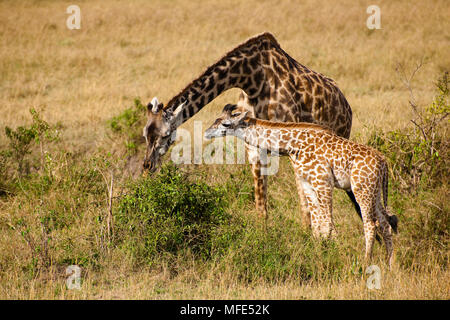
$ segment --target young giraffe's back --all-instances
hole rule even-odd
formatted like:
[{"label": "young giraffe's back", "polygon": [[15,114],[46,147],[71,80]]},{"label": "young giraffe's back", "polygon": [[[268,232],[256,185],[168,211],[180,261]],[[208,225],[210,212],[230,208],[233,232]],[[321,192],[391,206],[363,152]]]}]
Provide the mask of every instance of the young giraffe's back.
[{"label": "young giraffe's back", "polygon": [[[383,172],[387,167],[384,157],[380,152],[368,146],[357,143],[341,137],[324,127],[307,123],[297,123],[285,129],[292,132],[291,149],[290,156],[296,169],[301,172],[306,176],[310,175],[310,171],[327,170],[333,177],[335,187],[348,191],[351,190],[351,175],[353,175],[355,180],[357,176],[374,179]],[[359,181],[354,180],[355,187],[359,187]],[[284,129],[280,129],[282,137]]]}]

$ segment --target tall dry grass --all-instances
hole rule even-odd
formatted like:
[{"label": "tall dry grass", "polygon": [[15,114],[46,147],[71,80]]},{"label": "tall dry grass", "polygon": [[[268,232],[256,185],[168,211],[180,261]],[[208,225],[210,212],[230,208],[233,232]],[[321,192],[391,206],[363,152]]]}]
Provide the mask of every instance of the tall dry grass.
[{"label": "tall dry grass", "polygon": [[[0,147],[6,147],[8,141],[2,131],[5,126],[15,127],[30,123],[29,107],[43,109],[42,116],[50,123],[60,123],[63,129],[59,147],[82,156],[93,154],[101,147],[107,152],[119,147],[108,136],[107,121],[131,105],[136,96],[147,102],[154,96],[166,102],[209,65],[235,46],[253,35],[266,31],[273,33],[283,48],[299,62],[336,80],[354,110],[352,139],[365,143],[374,125],[389,130],[406,127],[412,115],[408,104],[409,92],[400,80],[396,67],[401,64],[411,71],[420,60],[425,62],[412,83],[418,104],[429,104],[435,95],[434,82],[445,71],[450,70],[450,7],[447,1],[377,1],[381,11],[381,30],[368,30],[366,8],[373,3],[369,1],[188,1],[138,0],[130,2],[111,1],[77,1],[82,13],[81,30],[67,30],[66,25],[68,1],[0,1]],[[363,252],[362,229],[348,201],[337,191],[334,211],[341,241],[340,247],[346,275],[343,279],[300,283],[294,278],[283,282],[260,281],[249,285],[234,277],[233,271],[220,264],[199,265],[197,261],[179,261],[178,273],[174,275],[169,267],[134,269],[128,256],[112,249],[99,253],[93,250],[93,244],[104,244],[98,235],[95,218],[103,215],[106,207],[103,178],[99,175],[95,185],[87,187],[81,177],[73,187],[91,188],[91,198],[82,202],[83,193],[63,193],[51,189],[43,198],[30,193],[11,198],[0,197],[0,297],[26,299],[59,298],[177,298],[312,299],[449,299],[448,267],[442,264],[442,256],[448,255],[448,244],[444,244],[444,253],[428,252],[414,253],[413,237],[401,227],[397,240],[397,258],[411,265],[397,263],[391,272],[383,269],[383,288],[379,291],[367,290],[364,275],[351,275],[353,259],[346,251]],[[29,247],[18,230],[11,229],[11,218],[26,219],[39,212],[40,208],[65,214],[74,227],[51,235],[55,242],[70,245],[71,241],[77,242],[73,254],[79,260],[71,260],[56,249],[52,259],[74,264],[100,253],[98,265],[84,270],[82,291],[66,290],[64,264],[52,264],[46,272],[35,274],[26,267],[30,257]],[[295,188],[289,164],[283,159],[280,172],[269,180],[269,207],[271,216],[281,215],[299,224],[298,201],[290,191]],[[224,183],[240,169],[225,165],[186,167],[212,185]],[[400,206],[406,222],[426,221],[430,208],[427,203],[409,204],[397,194],[391,203]],[[226,103],[236,101],[239,90],[230,90],[216,99],[192,120],[203,120],[204,130]],[[230,206],[233,213],[245,215],[255,214],[250,199],[242,206]],[[444,187],[433,196],[442,199],[443,213],[448,214],[448,190]],[[59,181],[64,181],[65,166],[61,164]],[[245,184],[251,185],[249,172],[242,178]],[[194,121],[189,121],[182,126],[192,131]],[[377,248],[375,256],[383,256],[382,248]],[[409,255],[419,260],[409,262]],[[39,235],[39,223],[34,231]],[[101,205],[91,205],[102,200]]]}]

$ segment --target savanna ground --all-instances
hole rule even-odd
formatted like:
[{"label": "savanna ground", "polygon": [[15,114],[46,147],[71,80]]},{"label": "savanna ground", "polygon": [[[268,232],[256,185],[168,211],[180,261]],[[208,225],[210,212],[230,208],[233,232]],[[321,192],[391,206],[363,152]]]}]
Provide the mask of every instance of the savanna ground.
[{"label": "savanna ground", "polygon": [[[298,299],[449,299],[448,117],[440,121],[448,112],[448,72],[450,68],[450,4],[446,1],[156,1],[0,1],[0,299]],[[144,105],[154,96],[165,102],[222,55],[251,36],[265,31],[273,33],[285,51],[299,62],[336,80],[353,109],[352,140],[377,146],[389,158],[391,167],[389,205],[399,218],[399,232],[395,237],[395,263],[389,272],[384,263],[384,247],[376,243],[373,263],[381,267],[381,290],[368,290],[363,260],[364,241],[361,223],[343,192],[335,190],[334,215],[339,235],[336,240],[317,240],[302,226],[292,169],[286,159],[281,159],[279,173],[269,178],[269,219],[266,232],[254,209],[251,172],[248,165],[201,165],[167,166],[154,177],[139,177],[144,145],[139,137],[145,118]],[[239,90],[229,90],[212,102],[182,127],[192,132],[194,120],[202,120],[205,130],[226,103],[236,101]],[[81,290],[68,290],[65,271],[70,264],[81,267]],[[72,4],[81,6],[81,30],[68,30],[66,8]],[[366,8],[374,3],[381,8],[381,30],[368,30]]]}]

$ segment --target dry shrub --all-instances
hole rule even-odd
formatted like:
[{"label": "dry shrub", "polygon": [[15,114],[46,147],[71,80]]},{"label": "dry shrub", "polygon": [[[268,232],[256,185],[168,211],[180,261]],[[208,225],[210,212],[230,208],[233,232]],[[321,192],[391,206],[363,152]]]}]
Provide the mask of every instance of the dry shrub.
[{"label": "dry shrub", "polygon": [[448,117],[450,113],[449,94],[449,82],[448,71],[436,82],[437,94],[433,102],[427,106],[423,107],[418,106],[414,98],[410,84],[412,76],[405,82],[411,91],[411,98],[409,102],[414,114],[414,118],[410,120],[412,125],[404,129],[385,132],[379,129],[375,130],[369,140],[368,144],[383,152],[389,161],[392,179],[397,187],[409,192],[415,192],[425,189],[434,188],[447,183],[449,176],[448,170],[450,154],[448,134]]}]

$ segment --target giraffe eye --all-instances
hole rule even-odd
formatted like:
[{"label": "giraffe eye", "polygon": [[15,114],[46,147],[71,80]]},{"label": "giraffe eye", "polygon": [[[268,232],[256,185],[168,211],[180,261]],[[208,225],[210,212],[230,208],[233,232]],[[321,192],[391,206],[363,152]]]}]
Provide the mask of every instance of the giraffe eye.
[{"label": "giraffe eye", "polygon": [[226,121],[221,124],[225,127],[230,127],[231,126],[231,122],[227,121]]}]

